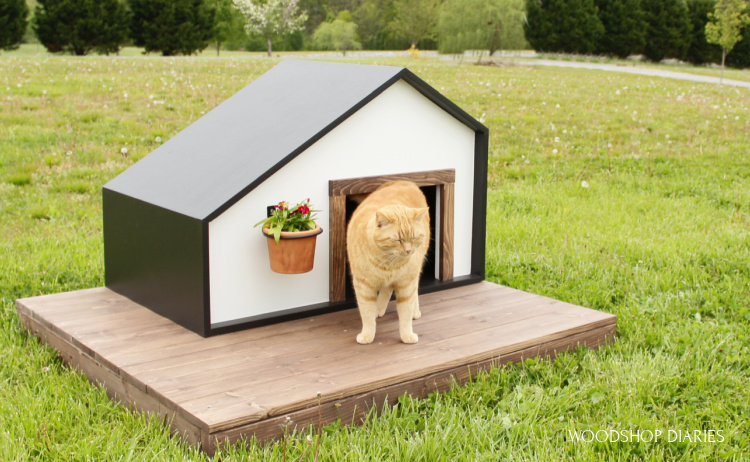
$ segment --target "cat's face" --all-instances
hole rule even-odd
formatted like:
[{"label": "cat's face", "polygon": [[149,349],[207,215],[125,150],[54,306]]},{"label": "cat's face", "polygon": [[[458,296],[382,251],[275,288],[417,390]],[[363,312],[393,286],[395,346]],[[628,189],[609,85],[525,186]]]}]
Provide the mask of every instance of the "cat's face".
[{"label": "cat's face", "polygon": [[407,258],[413,255],[422,253],[423,246],[427,246],[426,237],[429,227],[428,208],[416,209],[399,205],[381,208],[376,214],[376,227],[373,234],[374,241],[381,252],[391,260]]}]

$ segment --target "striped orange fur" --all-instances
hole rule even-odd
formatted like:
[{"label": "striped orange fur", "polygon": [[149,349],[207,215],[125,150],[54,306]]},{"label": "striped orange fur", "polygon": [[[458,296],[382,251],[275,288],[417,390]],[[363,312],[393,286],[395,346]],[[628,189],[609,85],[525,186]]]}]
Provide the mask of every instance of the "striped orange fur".
[{"label": "striped orange fur", "polygon": [[412,320],[421,317],[418,299],[418,286],[423,263],[430,244],[430,222],[427,203],[423,193],[414,183],[406,181],[395,181],[384,184],[362,201],[353,214],[347,227],[347,252],[358,305],[363,325],[362,332],[355,338],[361,345],[374,341],[377,317],[383,316],[393,291],[396,295],[401,340],[405,343],[415,343],[419,340],[412,327]]}]

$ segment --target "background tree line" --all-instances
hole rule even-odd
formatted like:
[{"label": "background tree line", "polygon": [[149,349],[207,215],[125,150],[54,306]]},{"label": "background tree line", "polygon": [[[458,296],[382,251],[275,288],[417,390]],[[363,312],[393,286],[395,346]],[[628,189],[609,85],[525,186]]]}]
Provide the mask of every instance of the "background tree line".
[{"label": "background tree line", "polygon": [[[469,48],[489,50],[529,48],[523,33],[523,0],[201,0],[0,0],[0,47],[11,49],[24,41],[37,41],[51,52],[83,55],[94,52],[104,54],[117,53],[124,45],[142,46],[146,52],[158,52],[164,55],[192,54],[207,48],[258,51],[271,49],[279,51],[314,50],[349,50],[356,49],[379,50],[406,49],[413,45],[422,49],[436,49],[441,41],[447,44],[445,50],[456,52]],[[269,24],[268,18],[253,19],[252,13],[273,14],[282,10],[288,18],[290,3],[293,7],[292,16],[305,16],[299,28],[290,23],[280,28]],[[488,23],[477,10],[493,18]]]},{"label": "background tree line", "polygon": [[[654,61],[672,58],[699,64],[722,61],[722,46],[707,43],[705,29],[717,0],[0,0],[0,48],[14,48],[24,39],[35,38],[50,51],[81,55],[93,52],[105,54],[117,53],[122,46],[133,45],[165,55],[192,54],[207,48],[259,51],[334,50],[346,51],[359,49],[376,50],[418,48],[437,49],[442,53],[461,53],[467,49],[484,50],[491,54],[497,50],[533,48],[537,51],[605,55],[621,57],[638,54]],[[725,56],[727,65],[750,68],[750,31]]]},{"label": "background tree line", "polygon": [[[608,55],[622,58],[632,55],[643,55],[649,60],[676,59],[698,64],[722,62],[722,46],[707,42],[706,26],[717,5],[716,0],[526,0],[527,19],[524,25],[526,37],[536,51],[549,52]],[[726,64],[736,67],[750,67],[750,29],[726,56]],[[750,3],[746,0],[718,0],[721,3],[732,3],[749,5],[745,10],[750,10]]]}]

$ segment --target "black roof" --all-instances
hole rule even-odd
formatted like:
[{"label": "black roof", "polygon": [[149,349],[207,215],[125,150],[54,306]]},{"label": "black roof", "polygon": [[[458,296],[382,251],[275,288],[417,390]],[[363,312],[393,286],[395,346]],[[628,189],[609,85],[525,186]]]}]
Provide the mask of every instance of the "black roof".
[{"label": "black roof", "polygon": [[476,131],[486,131],[485,127],[405,68],[295,60],[284,60],[106,184],[104,188],[201,220],[210,220],[222,212],[323,136],[398,80],[403,79],[439,106]]}]

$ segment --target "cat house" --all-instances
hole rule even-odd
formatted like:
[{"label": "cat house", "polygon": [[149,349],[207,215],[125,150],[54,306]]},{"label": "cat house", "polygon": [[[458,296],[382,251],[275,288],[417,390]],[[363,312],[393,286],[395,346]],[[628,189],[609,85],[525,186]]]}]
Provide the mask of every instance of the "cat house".
[{"label": "cat house", "polygon": [[[406,68],[292,60],[284,60],[103,186],[103,214],[106,286],[111,289],[201,335],[208,336],[274,322],[357,306],[347,273],[345,236],[348,217],[356,205],[351,197],[370,192],[384,182],[396,179],[412,180],[422,188],[430,206],[433,239],[421,281],[421,294],[481,281],[484,277],[488,129]],[[282,201],[298,202],[309,198],[317,212],[317,222],[325,231],[318,237],[313,270],[304,274],[286,275],[270,271],[265,238],[255,224],[265,217],[267,207]]]}]

